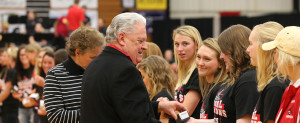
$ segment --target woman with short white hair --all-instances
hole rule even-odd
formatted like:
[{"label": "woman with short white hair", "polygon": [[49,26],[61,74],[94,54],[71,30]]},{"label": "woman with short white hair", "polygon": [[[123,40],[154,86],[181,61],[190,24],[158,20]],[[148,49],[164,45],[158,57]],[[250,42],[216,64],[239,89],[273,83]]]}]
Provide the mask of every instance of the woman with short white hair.
[{"label": "woman with short white hair", "polygon": [[279,108],[275,121],[277,123],[299,123],[300,119],[300,92],[299,88],[300,82],[300,33],[300,27],[292,26],[291,27],[287,27],[280,31],[276,37],[274,41],[268,42],[263,44],[262,47],[263,50],[270,50],[275,49],[275,53],[274,58],[278,66],[277,71],[277,75],[280,76],[282,75],[285,79],[289,78],[291,81],[290,86],[286,88],[281,100],[280,108]]}]

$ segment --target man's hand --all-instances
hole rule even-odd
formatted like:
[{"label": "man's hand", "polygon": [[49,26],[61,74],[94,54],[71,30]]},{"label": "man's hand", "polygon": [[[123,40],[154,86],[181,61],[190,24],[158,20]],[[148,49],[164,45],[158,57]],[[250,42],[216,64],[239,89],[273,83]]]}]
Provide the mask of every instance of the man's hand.
[{"label": "man's hand", "polygon": [[186,111],[187,109],[184,105],[176,101],[168,101],[164,99],[161,99],[163,100],[159,102],[158,107],[158,111],[160,112],[164,111],[163,112],[169,115],[175,119],[176,121],[177,117],[177,113],[176,115],[175,111],[183,112],[181,111]]}]

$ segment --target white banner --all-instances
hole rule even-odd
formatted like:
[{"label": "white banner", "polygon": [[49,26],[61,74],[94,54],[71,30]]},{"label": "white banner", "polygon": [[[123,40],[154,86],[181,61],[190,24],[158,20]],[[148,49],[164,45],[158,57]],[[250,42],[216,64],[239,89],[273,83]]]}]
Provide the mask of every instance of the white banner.
[{"label": "white banner", "polygon": [[0,6],[1,10],[3,8],[26,8],[26,0],[0,0]]},{"label": "white banner", "polygon": [[[50,5],[52,9],[55,8],[53,9],[58,8],[68,8],[74,4],[74,0],[50,0]],[[79,7],[80,5],[80,7],[84,5],[87,6],[88,9],[97,9],[98,7],[98,0],[80,0]]]}]

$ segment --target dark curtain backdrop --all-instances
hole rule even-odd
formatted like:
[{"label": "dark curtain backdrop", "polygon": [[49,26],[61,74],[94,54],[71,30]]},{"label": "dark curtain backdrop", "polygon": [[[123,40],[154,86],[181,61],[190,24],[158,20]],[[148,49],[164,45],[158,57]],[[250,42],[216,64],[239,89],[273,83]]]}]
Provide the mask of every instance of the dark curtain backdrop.
[{"label": "dark curtain backdrop", "polygon": [[[293,13],[291,14],[271,14],[263,16],[257,17],[234,16],[232,17],[221,17],[221,32],[232,25],[239,24],[245,25],[251,29],[257,24],[261,24],[268,21],[273,21],[277,22],[281,24],[285,27],[286,26],[300,26],[300,14],[298,13]],[[154,21],[153,24],[153,30],[154,30],[152,34],[153,38],[153,42],[157,44],[161,49],[163,52],[167,49],[173,49],[172,30],[179,26],[180,26],[180,20],[172,20],[172,19],[168,21],[166,20]],[[211,18],[201,18],[197,19],[185,19],[185,20],[184,24],[189,25],[196,27],[199,31],[203,40],[209,37],[213,37],[213,19]]]}]

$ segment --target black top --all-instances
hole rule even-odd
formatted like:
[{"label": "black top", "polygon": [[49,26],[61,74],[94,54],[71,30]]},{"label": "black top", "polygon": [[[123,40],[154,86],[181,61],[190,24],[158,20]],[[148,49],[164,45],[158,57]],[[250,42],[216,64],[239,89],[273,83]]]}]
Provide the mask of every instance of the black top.
[{"label": "black top", "polygon": [[[156,95],[153,97],[151,101],[155,101],[159,98],[161,97],[165,97],[169,99],[170,100],[174,100],[172,96],[168,93],[167,89],[163,88],[161,92],[160,92]],[[160,115],[160,114],[155,113],[156,120],[157,119],[159,119]]]},{"label": "black top", "polygon": [[85,14],[85,18],[84,23],[85,25],[90,22],[90,17]]},{"label": "black top", "polygon": [[[40,106],[40,100],[44,100],[43,91],[44,88],[37,85],[36,86],[36,91],[39,95],[39,100],[37,100],[38,106]],[[48,123],[47,115],[43,116],[39,115],[40,121],[40,123]],[[42,71],[41,70],[40,76],[44,78],[46,77],[46,74]]]},{"label": "black top", "polygon": [[103,34],[105,36],[106,36],[106,32],[107,28],[105,27],[103,27],[99,29],[99,32]]},{"label": "black top", "polygon": [[53,122],[64,123],[66,122],[71,123],[78,123],[80,120],[81,95],[82,79],[84,71],[84,69],[78,65],[73,61],[71,57],[68,57],[68,59],[60,64],[56,65],[56,66],[49,70],[46,76],[44,91],[44,97],[45,105],[49,122]]},{"label": "black top", "polygon": [[[43,100],[43,92],[44,88],[35,84],[34,83],[34,88],[36,88],[36,91],[39,95],[39,100]],[[46,75],[45,74],[41,74],[39,75],[45,79]],[[44,72],[42,71],[41,71],[42,73]]]},{"label": "black top", "polygon": [[0,65],[0,78],[3,79],[5,75],[6,76],[7,75],[7,71],[8,71],[7,67],[4,67]]},{"label": "black top", "polygon": [[109,46],[106,46],[102,53],[88,65],[84,74],[83,78],[81,102],[81,123],[145,123],[160,122],[155,119],[153,108],[157,111],[158,102],[153,102],[151,103],[148,95],[147,90],[143,82],[142,76],[128,56],[127,56],[118,50]]},{"label": "black top", "polygon": [[[18,73],[15,75],[20,75],[20,78],[19,78],[16,76],[16,79],[19,79],[17,82],[17,84],[19,91],[23,92],[23,97],[27,97],[29,96],[28,91],[32,90],[32,89],[36,88],[35,84],[34,83],[34,66],[30,65],[31,66],[27,69],[24,69],[20,72],[22,73]],[[19,103],[20,107],[20,108],[24,108],[28,109],[29,108],[33,108],[31,107],[24,107],[22,103],[22,102]]]},{"label": "black top", "polygon": [[22,77],[18,79],[21,79],[17,81],[19,81],[22,80],[20,81],[30,79],[34,77],[34,66],[30,65],[31,66],[27,69],[22,69],[19,74],[18,72],[17,75],[20,74],[20,77]]},{"label": "black top", "polygon": [[[197,68],[196,67],[192,74],[190,78],[186,84],[184,85],[183,85],[176,90],[175,91],[175,100],[176,100],[181,103],[185,102],[184,101],[184,99],[185,95],[190,91],[188,90],[194,90],[198,91],[201,96],[201,94],[199,84],[199,77]],[[200,118],[200,114],[201,102],[202,102],[200,99],[199,103],[198,103],[196,108],[192,114],[191,117],[198,119]]]},{"label": "black top", "polygon": [[33,35],[35,34],[35,25],[38,23],[40,23],[38,19],[33,19],[35,20],[26,20],[26,28],[27,34],[32,36]]},{"label": "black top", "polygon": [[156,95],[153,97],[151,101],[155,101],[159,98],[161,97],[165,97],[169,99],[170,100],[174,100],[172,95],[169,94],[167,90],[168,89],[163,88],[161,92],[160,92]]},{"label": "black top", "polygon": [[252,115],[253,110],[257,101],[259,94],[257,88],[256,75],[256,71],[254,70],[247,70],[246,72],[245,70],[232,86],[227,87],[227,85],[222,86],[219,90],[214,100],[214,110],[215,118],[217,118],[219,123],[232,123],[236,122],[237,119],[239,119],[245,115]]},{"label": "black top", "polygon": [[[8,97],[3,101],[2,112],[4,114],[8,114],[12,113],[17,114],[18,112],[19,101],[17,99],[13,98],[12,94],[10,93]],[[15,69],[12,69],[8,70],[6,78],[4,75],[4,77],[5,83],[9,81],[13,82],[12,83],[12,85],[16,85],[17,82],[16,71]]]},{"label": "black top", "polygon": [[[203,101],[200,112],[200,119],[214,119],[214,101],[215,97],[221,86],[221,83],[220,83],[216,85],[206,97],[207,98],[203,99]],[[210,86],[212,85],[211,83]]]},{"label": "black top", "polygon": [[277,112],[279,109],[282,96],[285,90],[285,88],[289,85],[285,82],[280,82],[277,77],[274,77],[271,81],[263,90],[257,102],[256,106],[252,115],[252,121],[256,122],[261,121],[261,122],[265,122],[268,120],[275,120]]}]

